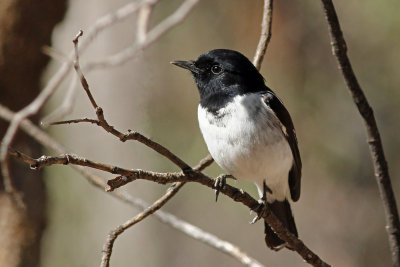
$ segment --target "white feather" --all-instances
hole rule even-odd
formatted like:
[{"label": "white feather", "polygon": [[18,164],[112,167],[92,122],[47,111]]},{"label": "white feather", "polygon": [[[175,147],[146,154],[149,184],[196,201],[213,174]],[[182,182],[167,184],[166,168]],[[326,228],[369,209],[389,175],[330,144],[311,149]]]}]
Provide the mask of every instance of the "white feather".
[{"label": "white feather", "polygon": [[209,112],[199,104],[198,110],[198,118],[200,128],[209,151],[218,165],[230,174],[239,179],[254,181],[260,187],[264,178],[268,187],[272,190],[272,194],[267,194],[267,199],[269,203],[275,200],[283,201],[285,198],[290,199],[290,195],[288,183],[288,174],[291,168],[293,161],[293,156],[289,145],[283,133],[278,119],[273,112],[264,102],[260,93],[254,93],[234,97],[232,102],[228,103],[225,107],[220,109],[216,114]]}]

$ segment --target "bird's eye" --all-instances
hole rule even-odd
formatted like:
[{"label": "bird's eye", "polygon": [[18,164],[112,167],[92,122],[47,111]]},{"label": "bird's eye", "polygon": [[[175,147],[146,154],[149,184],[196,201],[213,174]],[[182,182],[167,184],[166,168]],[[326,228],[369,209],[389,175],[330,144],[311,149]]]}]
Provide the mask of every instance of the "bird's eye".
[{"label": "bird's eye", "polygon": [[214,74],[218,74],[222,72],[222,68],[221,67],[217,65],[213,65],[211,68],[211,72]]}]

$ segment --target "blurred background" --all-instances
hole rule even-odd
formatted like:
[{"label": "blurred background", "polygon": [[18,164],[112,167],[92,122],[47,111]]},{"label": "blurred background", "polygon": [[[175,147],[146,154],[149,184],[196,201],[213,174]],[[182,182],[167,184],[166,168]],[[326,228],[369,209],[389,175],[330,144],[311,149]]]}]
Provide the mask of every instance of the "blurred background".
[{"label": "blurred background", "polygon": [[[272,38],[261,69],[267,83],[283,101],[291,114],[296,128],[303,165],[302,196],[292,207],[301,239],[324,260],[334,266],[391,266],[391,261],[382,206],[375,180],[367,143],[364,126],[348,92],[331,50],[327,26],[319,1],[299,1],[281,0],[274,3]],[[199,98],[194,82],[188,73],[168,63],[173,60],[196,59],[200,54],[215,48],[237,49],[252,60],[258,41],[264,1],[224,0],[202,0],[182,23],[174,28],[145,50],[139,52],[135,58],[122,66],[90,72],[86,76],[97,103],[103,107],[108,122],[123,132],[128,129],[136,130],[169,148],[192,166],[208,154],[197,124],[197,106]],[[335,5],[348,46],[351,62],[361,85],[374,111],[382,137],[397,201],[400,197],[399,131],[400,127],[400,72],[398,67],[400,60],[400,2],[392,0],[383,5],[373,0],[366,0],[361,4],[357,1],[336,1]],[[109,231],[139,212],[92,186],[76,172],[64,165],[44,169],[47,192],[47,221],[41,244],[41,266],[96,266],[100,263],[102,246]],[[165,206],[165,210],[201,228],[237,245],[266,266],[308,266],[296,253],[286,250],[276,253],[267,249],[264,242],[263,223],[249,224],[253,217],[245,207],[222,195],[215,204],[213,191],[197,184],[188,184]],[[110,266],[242,266],[237,261],[149,217],[127,231],[116,240]],[[133,142],[122,143],[96,126],[80,124],[48,127],[48,132],[67,147],[69,152],[95,160],[124,167],[160,171],[177,171],[176,167],[167,160],[139,143]],[[99,17],[119,8],[129,1],[70,0],[64,19],[54,28],[51,46],[66,53],[72,49],[72,39],[81,28],[84,32]],[[136,17],[132,17],[100,34],[81,58],[81,64],[114,53],[134,42]],[[124,187],[133,195],[151,203],[164,193],[167,187],[144,181],[136,181]],[[65,119],[71,119],[95,116],[88,99],[78,83],[73,111]],[[150,26],[155,25],[177,8],[182,1],[165,0],[156,5]],[[64,82],[48,104],[43,115],[48,114],[58,107],[65,97],[70,82]],[[61,63],[52,60],[42,79],[43,85],[55,72]],[[229,181],[235,186],[244,189],[256,197],[256,188],[250,183]],[[214,177],[224,172],[214,164],[204,172]],[[111,175],[100,173],[107,180]]]}]

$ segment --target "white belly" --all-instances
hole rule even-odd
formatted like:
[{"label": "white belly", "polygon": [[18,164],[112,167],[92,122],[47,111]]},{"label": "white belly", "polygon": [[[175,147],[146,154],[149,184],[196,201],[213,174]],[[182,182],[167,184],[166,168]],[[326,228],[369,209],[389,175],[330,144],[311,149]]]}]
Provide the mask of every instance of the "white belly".
[{"label": "white belly", "polygon": [[228,173],[239,179],[254,181],[258,186],[262,186],[262,181],[265,179],[268,186],[274,194],[268,196],[268,201],[277,200],[289,199],[288,174],[293,162],[293,156],[289,145],[281,130],[279,121],[273,113],[265,104],[257,93],[251,95],[235,97],[234,101],[230,103],[216,114],[210,113],[199,105],[198,114],[200,128],[209,151],[218,165]]}]

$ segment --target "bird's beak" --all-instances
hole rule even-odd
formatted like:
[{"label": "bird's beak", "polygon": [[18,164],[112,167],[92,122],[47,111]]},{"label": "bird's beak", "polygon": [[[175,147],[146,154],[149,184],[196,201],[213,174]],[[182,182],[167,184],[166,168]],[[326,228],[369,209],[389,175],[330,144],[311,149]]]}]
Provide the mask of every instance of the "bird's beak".
[{"label": "bird's beak", "polygon": [[194,65],[194,61],[172,61],[170,63],[182,68],[186,69],[192,72],[193,73],[200,74],[202,71]]}]

